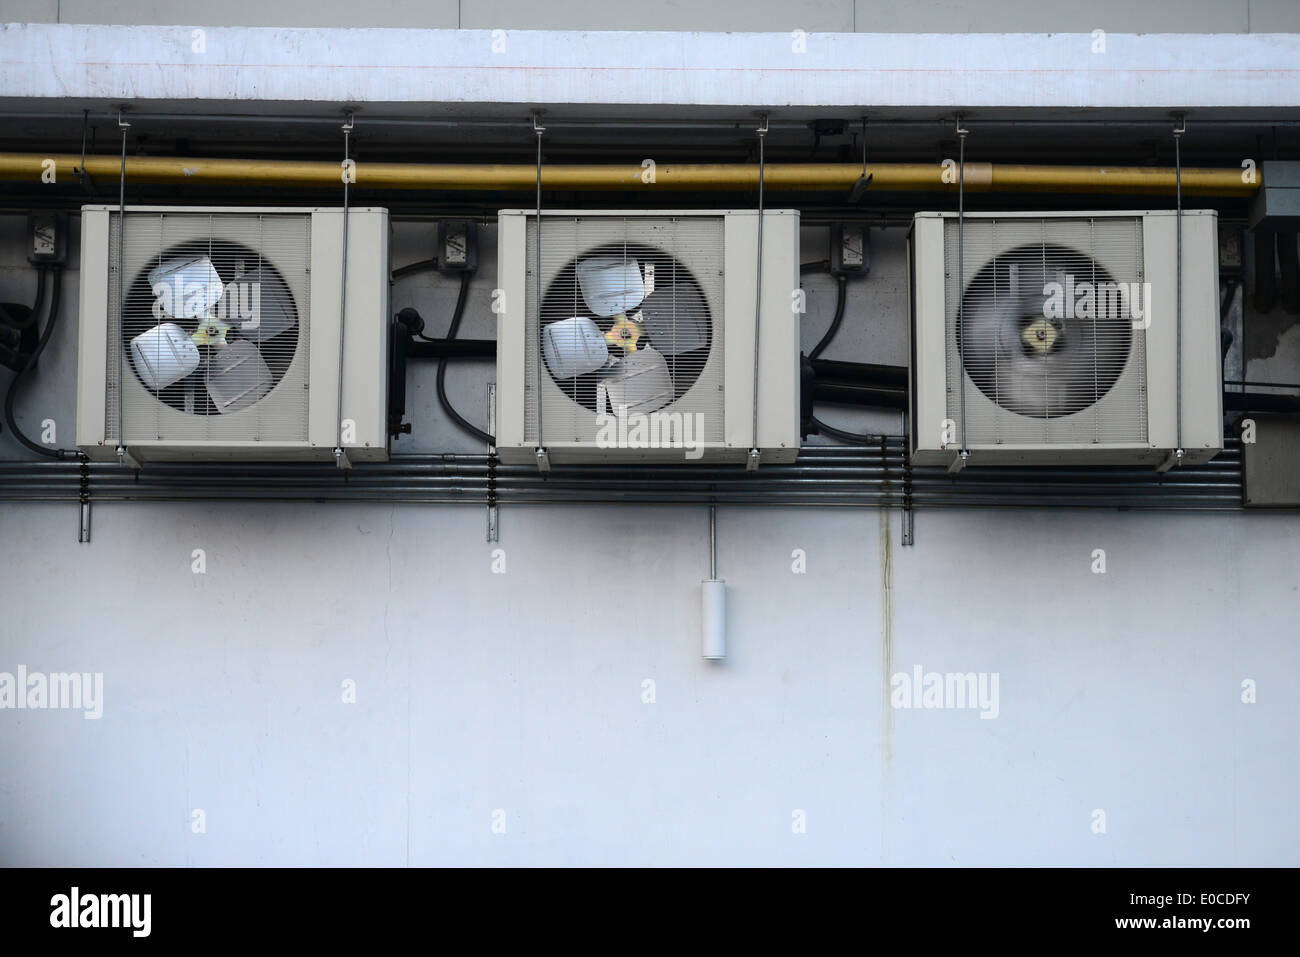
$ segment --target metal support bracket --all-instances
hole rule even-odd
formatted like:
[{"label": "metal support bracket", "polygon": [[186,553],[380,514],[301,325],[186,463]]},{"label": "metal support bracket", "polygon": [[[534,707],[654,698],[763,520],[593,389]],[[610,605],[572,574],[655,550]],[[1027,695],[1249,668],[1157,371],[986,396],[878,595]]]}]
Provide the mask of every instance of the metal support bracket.
[{"label": "metal support bracket", "polygon": [[337,366],[336,446],[333,450],[337,468],[350,469],[352,465],[343,447],[344,417],[343,401],[348,257],[350,216],[349,185],[350,134],[354,128],[354,114],[349,110],[341,127],[344,136],[343,185],[343,206],[341,272],[338,361]]},{"label": "metal support bracket", "polygon": [[905,410],[903,416],[903,503],[902,538],[902,546],[910,546],[914,544],[914,511],[912,501],[912,467],[910,455],[910,434],[908,414]]},{"label": "metal support bracket", "polygon": [[81,165],[73,170],[75,176],[85,192],[90,195],[96,195],[95,183],[85,168],[85,162],[89,121],[89,109],[83,109],[83,123],[81,157]]},{"label": "metal support bracket", "polygon": [[716,513],[716,504],[709,504],[709,537],[710,559],[710,580],[717,581],[717,536]]},{"label": "metal support bracket", "polygon": [[537,442],[536,459],[539,472],[549,472],[551,468],[549,456],[544,444],[541,374],[542,304],[541,255],[542,233],[542,155],[543,137],[546,129],[540,122],[541,110],[534,110],[531,114],[531,121],[537,144],[536,159],[536,206],[534,263],[535,307],[537,318],[537,346],[534,356],[535,401],[537,417]]},{"label": "metal support bracket", "polygon": [[[1181,466],[1185,452],[1183,440],[1183,216],[1181,197],[1181,137],[1186,131],[1185,114],[1175,114],[1175,126],[1173,130],[1175,153],[1176,217],[1176,287],[1176,391],[1177,417],[1176,448],[1172,457],[1174,466]],[[1170,466],[1166,465],[1157,470],[1163,472]]]},{"label": "metal support bracket", "polygon": [[[965,291],[964,282],[964,162],[965,144],[968,131],[962,124],[963,116],[959,113],[956,117],[955,130],[959,144],[958,184],[959,188],[958,221],[958,276],[957,299],[957,331],[959,347],[963,344],[965,333],[961,307]],[[961,426],[961,448],[960,465],[950,466],[949,472],[955,474],[965,466],[968,453],[967,439],[965,369],[959,371],[960,412]]]},{"label": "metal support bracket", "polygon": [[[127,138],[130,124],[123,119],[124,108],[118,111],[117,123],[122,135],[119,195],[117,290],[118,296],[118,331],[119,345],[124,347],[125,327],[125,296],[124,273],[126,162]],[[126,465],[128,459],[126,446],[123,395],[125,387],[123,361],[124,348],[118,347],[117,352],[117,378],[116,397],[118,442],[115,450],[120,465]]]},{"label": "metal support bracket", "polygon": [[868,116],[864,114],[861,118],[862,146],[862,172],[859,178],[851,187],[848,200],[849,204],[859,204],[866,195],[868,189],[874,178],[874,174],[869,172],[867,166],[867,134]]},{"label": "metal support bracket", "polygon": [[91,542],[91,503],[89,489],[89,468],[87,460],[83,457],[80,464],[79,513],[79,524],[78,543],[87,543]]},{"label": "metal support bracket", "polygon": [[761,461],[759,422],[760,380],[760,343],[762,312],[762,285],[764,205],[765,159],[764,143],[769,127],[767,112],[762,112],[756,130],[758,137],[758,182],[756,275],[754,339],[752,408],[752,444],[746,460],[746,471],[757,471]]},{"label": "metal support bracket", "polygon": [[[491,542],[499,542],[499,520],[496,496],[496,445],[490,442],[488,449],[488,463],[487,494],[488,496],[486,541]],[[489,382],[487,388],[488,416],[488,431],[493,437],[496,433],[496,386],[494,382]]]}]

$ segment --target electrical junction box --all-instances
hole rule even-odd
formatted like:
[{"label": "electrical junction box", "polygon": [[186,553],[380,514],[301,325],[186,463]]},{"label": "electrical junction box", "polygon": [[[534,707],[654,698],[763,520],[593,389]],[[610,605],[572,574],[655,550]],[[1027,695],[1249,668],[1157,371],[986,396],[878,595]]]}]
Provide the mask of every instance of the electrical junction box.
[{"label": "electrical junction box", "polygon": [[831,272],[836,275],[852,276],[865,278],[869,273],[871,265],[871,253],[869,236],[867,228],[864,224],[838,223],[831,228],[830,254]]},{"label": "electrical junction box", "polygon": [[67,244],[68,218],[66,213],[56,212],[34,212],[28,216],[28,261],[34,265],[65,265],[67,256]]},{"label": "electrical junction box", "polygon": [[1249,212],[1249,225],[1252,229],[1261,227],[1271,231],[1291,231],[1300,229],[1300,161],[1265,161],[1260,168],[1262,183],[1251,202]]},{"label": "electrical junction box", "polygon": [[477,267],[477,226],[472,220],[440,220],[438,226],[438,266],[443,273],[454,273],[473,272]]},{"label": "electrical junction box", "polygon": [[1253,414],[1245,417],[1254,422],[1254,442],[1243,442],[1244,505],[1251,507],[1275,507],[1300,508],[1300,417],[1293,416]]}]

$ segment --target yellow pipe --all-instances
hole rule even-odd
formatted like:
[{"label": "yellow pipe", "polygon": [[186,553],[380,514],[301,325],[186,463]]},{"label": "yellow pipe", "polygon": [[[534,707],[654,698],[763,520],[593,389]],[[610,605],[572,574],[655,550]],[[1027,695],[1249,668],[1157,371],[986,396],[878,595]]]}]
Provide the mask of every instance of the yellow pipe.
[{"label": "yellow pipe", "polygon": [[[1019,192],[1173,194],[1175,174],[1169,167],[1091,167],[966,163],[965,188],[974,192]],[[261,160],[128,156],[126,173],[129,183],[327,187],[342,185],[342,164],[325,161]],[[645,170],[641,165],[544,165],[541,184],[550,190],[747,190],[758,186],[758,166],[751,164],[661,164]],[[534,165],[362,163],[355,164],[355,186],[364,188],[469,191],[534,189],[537,183]],[[861,174],[860,164],[775,163],[765,166],[764,181],[768,190],[848,190]],[[935,163],[883,163],[869,166],[873,190],[956,191],[956,168]],[[0,153],[0,180],[42,182],[71,180],[82,159],[76,155]],[[1182,172],[1183,193],[1202,196],[1249,196],[1260,186],[1261,178],[1246,184],[1239,169],[1186,168]],[[104,184],[115,183],[120,175],[120,156],[86,156],[85,167],[90,176]]]},{"label": "yellow pipe", "polygon": [[[991,190],[996,191],[1024,191],[1057,192],[1062,181],[1085,186],[1078,190],[1063,190],[1097,193],[1135,193],[1148,194],[1173,193],[1175,188],[1175,170],[1167,167],[1098,167],[1094,168],[998,164],[993,167]],[[1181,171],[1182,189],[1185,194],[1208,196],[1251,196],[1262,183],[1262,175],[1256,171],[1251,183],[1243,182],[1241,169],[1185,168]]]}]

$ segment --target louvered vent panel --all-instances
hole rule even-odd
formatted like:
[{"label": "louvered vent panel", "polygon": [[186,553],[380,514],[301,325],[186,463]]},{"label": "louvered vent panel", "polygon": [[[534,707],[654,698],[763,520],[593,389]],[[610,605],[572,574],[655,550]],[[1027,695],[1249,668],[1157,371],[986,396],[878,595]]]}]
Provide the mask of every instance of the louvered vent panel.
[{"label": "louvered vent panel", "polygon": [[614,416],[620,408],[633,413],[702,414],[703,442],[723,441],[723,307],[724,221],[722,217],[542,216],[540,324],[537,296],[536,218],[529,217],[526,245],[527,343],[525,417],[525,441],[539,441],[537,394],[541,393],[541,442],[597,442],[597,411]]},{"label": "louvered vent panel", "polygon": [[945,222],[946,358],[948,416],[960,430],[964,400],[967,445],[1140,443],[1147,441],[1145,331],[1132,325],[1147,313],[1141,218],[1079,218],[1053,219],[967,219],[964,231],[964,292],[959,285],[959,230],[955,218]]},{"label": "louvered vent panel", "polygon": [[152,441],[238,443],[306,441],[308,425],[308,363],[311,215],[127,212],[123,256],[125,310],[119,309],[119,214],[110,216],[106,425],[108,440],[119,439],[119,383],[126,382],[120,399],[127,443]]}]

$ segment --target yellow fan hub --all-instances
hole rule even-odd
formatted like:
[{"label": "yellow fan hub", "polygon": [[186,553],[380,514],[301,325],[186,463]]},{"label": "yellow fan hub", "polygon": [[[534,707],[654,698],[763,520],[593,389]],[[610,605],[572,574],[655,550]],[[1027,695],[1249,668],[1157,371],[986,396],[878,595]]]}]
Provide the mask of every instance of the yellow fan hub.
[{"label": "yellow fan hub", "polygon": [[1025,327],[1021,334],[1023,343],[1032,350],[1041,355],[1049,353],[1055,344],[1060,334],[1056,327],[1046,319],[1039,319]]},{"label": "yellow fan hub", "polygon": [[228,344],[225,337],[231,326],[223,321],[213,318],[205,318],[190,338],[195,344],[201,346],[206,345],[224,347]]},{"label": "yellow fan hub", "polygon": [[642,332],[640,324],[628,318],[626,314],[620,313],[610,329],[604,336],[608,345],[614,348],[619,349],[626,354],[633,354],[637,349],[637,344]]}]

